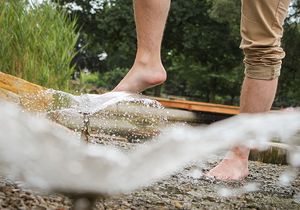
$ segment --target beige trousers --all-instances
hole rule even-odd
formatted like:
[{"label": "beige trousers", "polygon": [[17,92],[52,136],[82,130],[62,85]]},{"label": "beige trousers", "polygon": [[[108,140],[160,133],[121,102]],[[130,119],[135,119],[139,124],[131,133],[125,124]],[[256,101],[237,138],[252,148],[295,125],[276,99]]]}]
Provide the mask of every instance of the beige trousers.
[{"label": "beige trousers", "polygon": [[281,47],[281,40],[283,33],[283,24],[288,12],[288,8],[291,0],[242,0],[241,29],[242,42],[240,46],[243,51],[245,56],[244,60],[245,66],[245,75],[250,78],[264,80],[271,80],[279,77],[282,61],[285,56],[284,50]]}]

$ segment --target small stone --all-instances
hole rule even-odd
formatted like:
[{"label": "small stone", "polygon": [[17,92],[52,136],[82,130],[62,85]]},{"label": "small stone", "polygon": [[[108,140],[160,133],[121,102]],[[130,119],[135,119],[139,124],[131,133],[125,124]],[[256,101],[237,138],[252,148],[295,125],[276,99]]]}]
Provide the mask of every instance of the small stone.
[{"label": "small stone", "polygon": [[31,209],[35,210],[47,210],[47,208],[43,206],[36,206]]},{"label": "small stone", "polygon": [[216,199],[215,198],[211,196],[208,196],[203,199],[210,201],[211,202],[216,202]]},{"label": "small stone", "polygon": [[6,197],[5,193],[1,192],[0,193],[0,198],[5,198]]},{"label": "small stone", "polygon": [[178,209],[182,209],[183,208],[182,204],[178,201],[174,201],[174,206]]}]

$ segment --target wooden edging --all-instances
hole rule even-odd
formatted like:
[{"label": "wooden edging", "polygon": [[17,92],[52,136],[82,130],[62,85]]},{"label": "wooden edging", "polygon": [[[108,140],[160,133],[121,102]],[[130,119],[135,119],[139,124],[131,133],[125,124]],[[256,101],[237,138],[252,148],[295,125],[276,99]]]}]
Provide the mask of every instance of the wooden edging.
[{"label": "wooden edging", "polygon": [[40,86],[29,82],[25,80],[18,78],[8,74],[6,74],[0,71],[0,88],[14,93],[20,95],[20,94],[24,94],[37,93],[43,90],[46,90],[46,88]]},{"label": "wooden edging", "polygon": [[155,97],[152,98],[158,101],[164,106],[168,108],[185,109],[183,110],[196,111],[205,112],[223,114],[231,115],[235,115],[239,114],[239,107],[235,106],[222,105],[218,104],[213,104],[209,103],[192,101],[178,100],[167,99]]}]

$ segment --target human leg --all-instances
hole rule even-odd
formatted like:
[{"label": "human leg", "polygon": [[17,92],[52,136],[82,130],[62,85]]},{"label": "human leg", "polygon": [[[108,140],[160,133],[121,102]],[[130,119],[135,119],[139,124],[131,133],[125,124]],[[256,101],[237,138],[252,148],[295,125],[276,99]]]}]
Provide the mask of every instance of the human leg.
[{"label": "human leg", "polygon": [[[243,84],[241,93],[240,106],[240,113],[254,113],[265,112],[269,111],[272,105],[275,96],[277,85],[278,79],[268,80],[261,80],[253,79],[245,77]],[[221,162],[214,168],[207,173],[208,176],[213,176],[219,179],[225,180],[229,179],[233,180],[237,180],[242,179],[248,175],[248,158],[250,149],[245,147],[236,147],[231,150]]]},{"label": "human leg", "polygon": [[114,91],[126,91],[139,93],[146,89],[162,83],[166,80],[166,72],[161,61],[161,44],[165,25],[170,5],[170,0],[134,0],[134,6],[137,35],[137,51],[135,61],[131,69],[118,85],[115,87]]},{"label": "human leg", "polygon": [[[279,0],[275,1],[263,0],[242,0],[242,7],[241,30],[242,40],[241,47],[244,51],[245,57],[244,61],[245,65],[245,76],[241,92],[240,109],[240,113],[257,113],[269,111],[273,103],[277,88],[278,78],[280,74],[281,62],[284,56],[284,51],[280,46],[280,42],[282,37],[283,31],[282,25],[288,10],[289,0]],[[208,176],[213,176],[219,179],[231,179],[236,180],[241,179],[248,175],[248,158],[250,149],[243,147],[234,147],[229,153],[218,165],[207,173]]]}]

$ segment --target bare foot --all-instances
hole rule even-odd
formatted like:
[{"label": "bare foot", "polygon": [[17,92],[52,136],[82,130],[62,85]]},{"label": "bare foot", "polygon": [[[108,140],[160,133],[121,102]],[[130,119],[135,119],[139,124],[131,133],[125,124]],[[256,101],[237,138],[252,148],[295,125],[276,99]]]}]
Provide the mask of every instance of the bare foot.
[{"label": "bare foot", "polygon": [[241,159],[238,158],[234,159],[224,159],[215,167],[209,171],[206,175],[206,176],[215,177],[216,179],[223,180],[241,180],[247,176],[248,176],[249,173],[248,168],[248,159]]},{"label": "bare foot", "polygon": [[249,175],[248,166],[248,158],[250,151],[250,149],[245,147],[239,146],[241,147],[235,147],[231,149],[232,150],[228,152],[226,157],[215,167],[209,171],[206,175],[207,176],[211,176],[217,178],[215,179],[224,180],[240,180],[244,178]]},{"label": "bare foot", "polygon": [[139,93],[149,88],[156,86],[165,82],[166,78],[167,77],[166,72],[162,64],[151,65],[144,63],[140,62],[136,62],[127,74],[122,80],[114,89],[113,91],[126,91],[130,92]]}]

